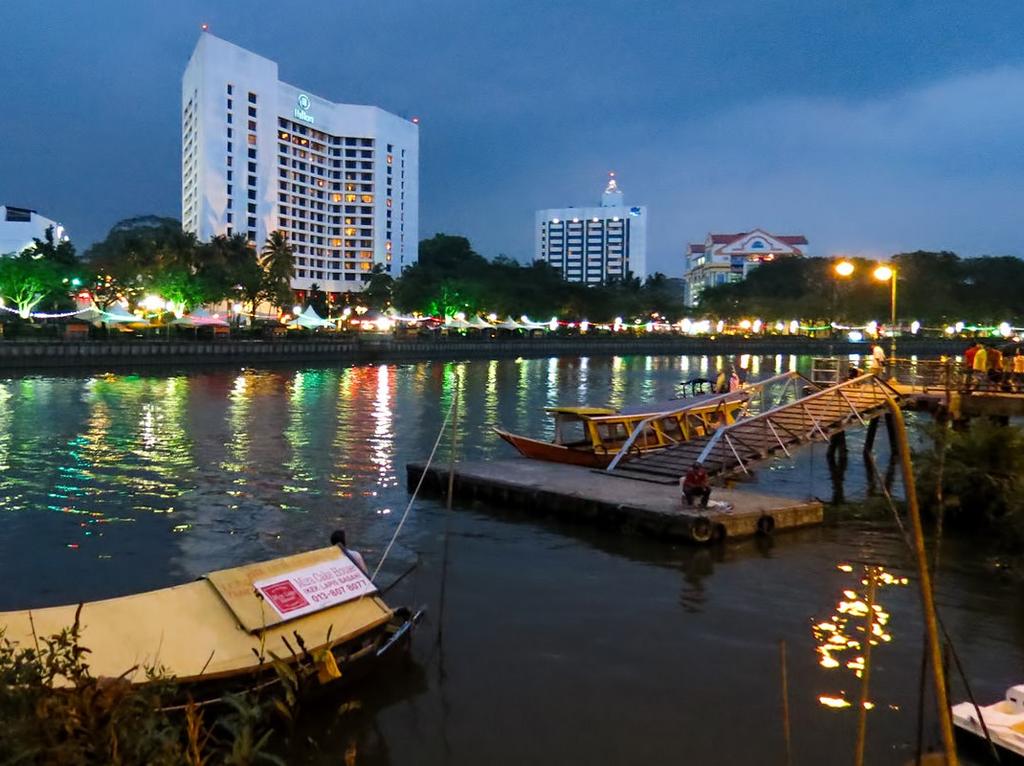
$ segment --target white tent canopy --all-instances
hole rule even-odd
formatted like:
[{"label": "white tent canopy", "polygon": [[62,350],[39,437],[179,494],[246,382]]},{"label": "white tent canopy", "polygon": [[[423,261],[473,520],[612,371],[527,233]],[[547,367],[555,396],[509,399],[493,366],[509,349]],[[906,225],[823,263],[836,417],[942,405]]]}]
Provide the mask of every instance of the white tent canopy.
[{"label": "white tent canopy", "polygon": [[446,318],[444,326],[447,329],[473,329],[474,325],[464,319],[452,317],[453,318]]},{"label": "white tent canopy", "polygon": [[518,330],[523,329],[523,326],[511,317],[508,317],[498,324],[497,328],[505,330]]},{"label": "white tent canopy", "polygon": [[105,310],[98,310],[100,315],[99,320],[107,324],[124,323],[137,323],[147,321],[132,313],[128,312],[126,308],[116,304]]},{"label": "white tent canopy", "polygon": [[175,320],[174,324],[190,327],[213,326],[229,326],[229,324],[225,319],[212,315],[200,306],[191,312]]},{"label": "white tent canopy", "polygon": [[523,329],[532,330],[546,330],[551,329],[547,323],[539,323],[529,319],[525,314],[521,319]]},{"label": "white tent canopy", "polygon": [[487,322],[486,320],[479,316],[475,316],[470,322],[471,326],[478,329],[494,329],[494,326]]},{"label": "white tent canopy", "polygon": [[335,327],[335,323],[333,320],[325,319],[319,316],[312,306],[307,306],[305,310],[296,317],[293,323],[308,329],[313,329],[327,327]]}]

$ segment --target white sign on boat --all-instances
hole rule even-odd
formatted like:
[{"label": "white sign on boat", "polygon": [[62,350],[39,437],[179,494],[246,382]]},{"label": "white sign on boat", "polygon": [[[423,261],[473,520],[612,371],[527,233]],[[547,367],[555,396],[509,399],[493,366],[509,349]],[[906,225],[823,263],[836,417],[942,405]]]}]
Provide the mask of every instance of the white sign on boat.
[{"label": "white sign on boat", "polygon": [[254,582],[253,586],[283,619],[290,619],[343,603],[376,592],[376,587],[362,571],[345,555],[335,559]]}]

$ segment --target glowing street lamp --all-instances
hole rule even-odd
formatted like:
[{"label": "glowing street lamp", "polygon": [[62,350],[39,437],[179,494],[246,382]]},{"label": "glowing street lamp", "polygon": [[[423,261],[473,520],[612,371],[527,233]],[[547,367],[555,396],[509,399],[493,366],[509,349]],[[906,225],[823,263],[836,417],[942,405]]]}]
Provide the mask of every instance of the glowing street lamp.
[{"label": "glowing street lamp", "polygon": [[890,331],[891,335],[890,352],[890,357],[895,357],[897,283],[898,274],[895,268],[889,265],[883,264],[875,268],[871,275],[878,281],[890,283]]},{"label": "glowing street lamp", "polygon": [[842,260],[835,264],[834,270],[837,275],[844,278],[852,275],[855,270],[854,264],[846,260]]}]

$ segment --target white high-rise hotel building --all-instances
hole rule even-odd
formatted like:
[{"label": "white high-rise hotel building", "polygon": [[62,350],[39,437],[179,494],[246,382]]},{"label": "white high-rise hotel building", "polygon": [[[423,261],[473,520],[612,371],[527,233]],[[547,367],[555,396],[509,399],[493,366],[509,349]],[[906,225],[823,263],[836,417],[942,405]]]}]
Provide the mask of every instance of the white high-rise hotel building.
[{"label": "white high-rise hotel building", "polygon": [[203,32],[182,78],[182,226],[203,241],[220,234],[243,234],[259,248],[272,231],[283,231],[296,252],[296,275],[292,288],[306,291],[315,282],[327,293],[361,289],[376,264],[395,276],[418,257],[418,179],[419,125],[376,107],[334,103],[279,80],[277,63]]},{"label": "white high-rise hotel building", "polygon": [[567,281],[597,284],[623,279],[632,276],[643,280],[646,276],[646,235],[647,209],[642,206],[626,207],[614,174],[610,172],[607,186],[602,195],[600,207],[550,209],[537,211],[535,223],[535,258],[545,261],[558,270]]}]

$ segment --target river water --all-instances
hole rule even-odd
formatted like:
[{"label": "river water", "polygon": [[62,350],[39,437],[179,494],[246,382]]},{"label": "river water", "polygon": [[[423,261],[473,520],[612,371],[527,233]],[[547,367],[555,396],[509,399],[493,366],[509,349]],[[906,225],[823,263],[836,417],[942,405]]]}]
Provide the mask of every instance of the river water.
[{"label": "river water", "polygon": [[[784,763],[778,643],[786,641],[794,763],[852,762],[856,707],[830,707],[823,700],[856,701],[860,683],[847,666],[860,652],[819,650],[834,635],[857,638],[858,617],[849,613],[864,565],[881,565],[894,581],[877,594],[888,620],[873,655],[868,763],[899,765],[913,756],[922,629],[911,562],[890,514],[863,500],[868,489],[854,431],[843,493],[855,505],[829,513],[825,526],[708,549],[671,544],[534,517],[525,509],[458,508],[448,516],[436,500],[419,500],[380,577],[382,585],[418,565],[389,595],[390,602],[427,606],[430,616],[416,636],[412,664],[361,689],[359,710],[310,716],[291,758],[292,762],[390,764]],[[716,370],[721,358],[637,356],[366,365],[8,377],[0,387],[0,611],[109,597],[186,581],[205,572],[323,545],[340,525],[373,566],[408,503],[403,466],[428,454],[457,384],[464,391],[459,437],[461,458],[509,457],[511,449],[490,432],[495,424],[535,436],[550,432],[541,408],[558,403],[629,404],[671,398],[679,381]],[[938,583],[939,607],[978,696],[991,701],[1024,677],[1024,588],[996,575],[970,542],[946,539]],[[836,492],[819,445],[758,470],[757,490],[828,499]],[[808,366],[809,359],[781,356],[739,359],[753,378]],[[449,553],[442,638],[438,640],[442,553],[447,528]],[[886,445],[879,439],[878,460],[885,465]],[[925,740],[936,741],[929,715]]]}]

